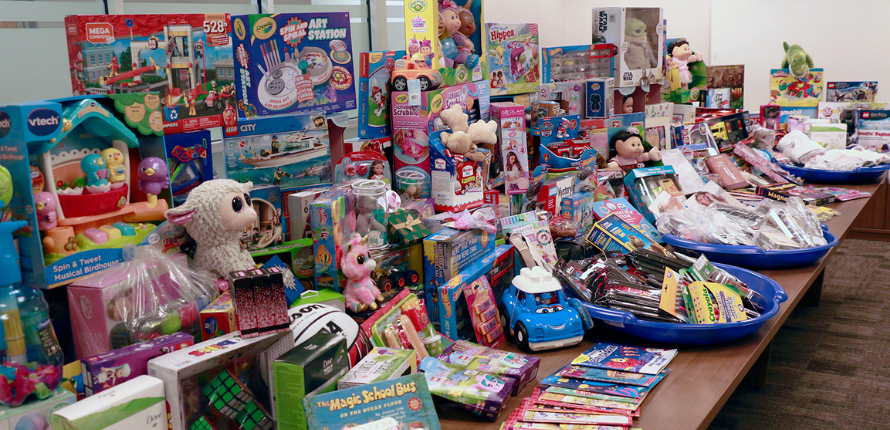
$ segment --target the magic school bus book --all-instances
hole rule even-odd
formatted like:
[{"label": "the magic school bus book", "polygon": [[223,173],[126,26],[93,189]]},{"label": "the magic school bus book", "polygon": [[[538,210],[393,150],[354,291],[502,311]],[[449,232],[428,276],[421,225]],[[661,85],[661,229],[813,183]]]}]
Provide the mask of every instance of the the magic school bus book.
[{"label": "the magic school bus book", "polygon": [[389,430],[393,429],[408,430],[441,430],[440,425],[426,380],[422,374],[413,374],[399,378],[328,393],[303,399],[307,415],[308,429],[331,430],[339,430],[347,427],[353,430]]}]

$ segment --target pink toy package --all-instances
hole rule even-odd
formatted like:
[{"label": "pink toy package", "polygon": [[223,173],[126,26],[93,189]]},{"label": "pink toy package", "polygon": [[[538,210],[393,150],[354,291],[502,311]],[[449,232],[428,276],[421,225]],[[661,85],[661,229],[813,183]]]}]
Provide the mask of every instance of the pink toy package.
[{"label": "pink toy package", "polygon": [[189,269],[184,254],[163,255],[156,248],[146,246],[136,248],[133,258],[68,286],[68,294],[76,356],[81,359],[179,332],[184,332],[194,337],[200,336],[199,311],[212,301],[216,292],[215,280]]},{"label": "pink toy package", "polygon": [[81,360],[84,389],[87,397],[142,375],[147,375],[147,362],[156,357],[193,345],[194,337],[185,333],[175,333],[143,343],[129,346],[94,356]]},{"label": "pink toy package", "polygon": [[392,112],[394,152],[395,190],[401,195],[410,199],[431,197],[431,185],[429,151],[429,135],[434,131],[447,129],[439,117],[439,113],[457,103],[467,111],[468,100],[472,99],[467,85],[476,84],[465,84],[421,93],[419,102],[415,105],[410,103],[408,92],[392,92]]},{"label": "pink toy package", "polygon": [[527,192],[529,185],[529,163],[527,149],[525,119],[525,111],[523,106],[512,102],[502,102],[498,103],[492,103],[491,108],[492,119],[498,123],[497,139],[503,167],[506,173],[506,180],[505,185],[507,194],[523,194]]}]

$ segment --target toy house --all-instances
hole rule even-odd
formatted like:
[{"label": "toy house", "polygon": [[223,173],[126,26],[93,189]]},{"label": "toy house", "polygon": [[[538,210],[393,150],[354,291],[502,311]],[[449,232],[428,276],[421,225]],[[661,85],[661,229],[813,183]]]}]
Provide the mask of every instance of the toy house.
[{"label": "toy house", "polygon": [[[123,245],[141,243],[156,227],[152,223],[164,220],[164,212],[169,208],[168,169],[164,161],[163,128],[160,100],[155,93],[85,98],[81,97],[0,107],[0,124],[9,125],[0,130],[0,150],[4,167],[10,170],[16,197],[7,209],[6,217],[30,221],[28,229],[18,232],[24,279],[30,285],[46,288],[68,283],[121,261]],[[124,113],[119,119],[114,110]]]}]

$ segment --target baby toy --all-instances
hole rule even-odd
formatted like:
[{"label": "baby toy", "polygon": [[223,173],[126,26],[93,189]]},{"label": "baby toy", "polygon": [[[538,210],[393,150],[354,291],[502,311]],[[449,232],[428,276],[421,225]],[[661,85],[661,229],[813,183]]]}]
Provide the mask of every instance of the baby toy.
[{"label": "baby toy", "polygon": [[347,278],[347,283],[344,292],[346,307],[354,312],[363,312],[367,310],[376,310],[384,298],[369,275],[376,269],[376,262],[371,256],[368,248],[365,244],[367,240],[357,233],[353,238],[346,243],[341,250],[340,265],[344,274]]},{"label": "baby toy", "polygon": [[[460,10],[466,8],[460,8],[457,4],[450,0],[443,0],[438,5],[440,16],[440,21],[444,26],[447,31],[448,36],[442,40],[443,52],[446,58],[446,63],[449,62],[463,64],[469,69],[474,69],[479,62],[480,56],[473,54],[473,45],[467,36],[459,31],[463,26],[460,16]],[[472,5],[469,2],[467,6]]]},{"label": "baby toy", "polygon": [[34,194],[35,205],[38,221],[38,226],[41,231],[46,231],[57,227],[57,223],[56,202],[51,193],[47,192],[41,192]]},{"label": "baby toy", "polygon": [[629,128],[618,132],[610,139],[610,160],[605,170],[620,170],[629,171],[639,167],[644,167],[644,162],[661,160],[661,154],[657,147],[645,152],[638,130],[634,128]]},{"label": "baby toy", "polygon": [[192,190],[184,205],[166,211],[165,215],[171,223],[184,226],[197,245],[194,257],[194,268],[211,271],[216,277],[220,278],[235,270],[246,270],[254,267],[255,263],[249,252],[241,244],[242,230],[253,224],[257,215],[251,204],[249,194],[253,184],[250,182],[242,183],[227,179],[206,181]]},{"label": "baby toy", "polygon": [[798,78],[804,78],[808,76],[809,71],[814,65],[812,58],[804,51],[800,45],[795,44],[789,46],[788,42],[783,42],[783,46],[785,53],[782,63],[782,68],[789,68],[792,74]]},{"label": "baby toy", "polygon": [[138,177],[139,175],[138,185],[141,191],[147,195],[148,208],[154,208],[157,204],[157,197],[163,189],[169,188],[168,169],[166,164],[162,159],[155,157],[147,157],[138,165]]},{"label": "baby toy", "polygon": [[625,23],[625,39],[628,45],[625,55],[625,63],[629,69],[647,69],[656,67],[656,60],[653,54],[648,40],[647,29],[647,25],[639,19],[628,17]]},{"label": "baby toy", "polygon": [[384,225],[376,219],[375,210],[379,207],[376,199],[371,196],[356,194],[356,209],[357,213],[356,224],[356,232],[363,236],[368,235],[372,230],[380,232],[386,230]]},{"label": "baby toy", "polygon": [[466,132],[457,131],[452,134],[445,132],[441,133],[440,137],[444,146],[447,148],[447,155],[453,158],[457,163],[461,163],[466,160],[475,161],[481,161],[485,158],[484,154],[477,151],[477,146]]},{"label": "baby toy", "polygon": [[108,178],[112,185],[113,190],[124,185],[126,177],[126,167],[123,165],[124,159],[122,152],[115,148],[109,148],[102,151],[101,155],[105,161],[109,174]]},{"label": "baby toy", "polygon": [[668,64],[672,66],[670,76],[672,90],[677,85],[684,89],[688,89],[688,85],[692,82],[692,73],[689,69],[689,63],[703,61],[703,56],[697,53],[693,53],[690,48],[688,42],[684,39],[680,39],[671,43],[668,48]]}]

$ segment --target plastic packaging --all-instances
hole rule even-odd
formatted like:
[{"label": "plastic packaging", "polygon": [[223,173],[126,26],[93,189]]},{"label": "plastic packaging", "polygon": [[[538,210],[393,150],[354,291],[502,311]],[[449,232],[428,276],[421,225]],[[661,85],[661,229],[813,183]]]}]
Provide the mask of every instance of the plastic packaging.
[{"label": "plastic packaging", "polygon": [[356,232],[368,238],[368,247],[374,249],[381,248],[387,246],[387,233],[386,222],[387,218],[386,185],[382,180],[365,180],[353,183],[352,188],[356,198],[355,210],[356,214]]},{"label": "plastic packaging", "polygon": [[72,314],[72,321],[79,357],[85,357],[181,331],[200,338],[201,330],[198,313],[211,302],[217,294],[216,279],[188,267],[186,259],[182,256],[169,256],[150,246],[124,248],[124,262],[70,286],[68,291]]},{"label": "plastic packaging", "polygon": [[13,231],[28,225],[23,221],[0,223],[0,260],[10,264],[0,273],[0,320],[4,336],[2,344],[3,353],[0,368],[0,404],[7,407],[15,407],[35,398],[43,400],[49,398],[61,381],[63,356],[52,326],[47,304],[41,291],[22,284],[17,254],[12,235]]}]

